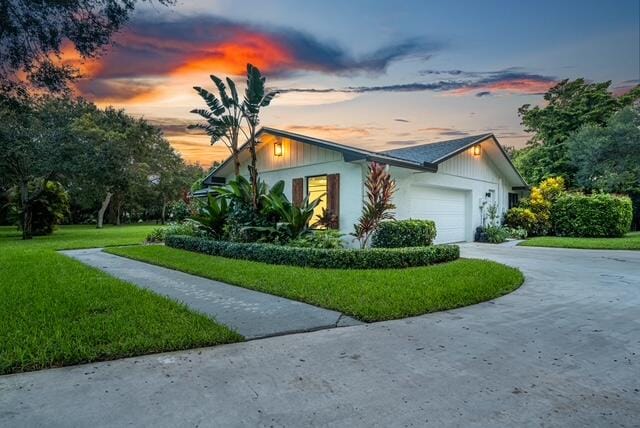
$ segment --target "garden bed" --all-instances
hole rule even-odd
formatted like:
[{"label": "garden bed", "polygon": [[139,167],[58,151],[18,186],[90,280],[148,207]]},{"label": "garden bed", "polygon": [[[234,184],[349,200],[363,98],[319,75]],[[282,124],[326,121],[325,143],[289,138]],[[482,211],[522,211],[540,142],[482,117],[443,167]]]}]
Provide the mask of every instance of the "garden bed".
[{"label": "garden bed", "polygon": [[518,269],[485,260],[461,259],[429,266],[398,269],[326,269],[268,264],[213,256],[161,246],[131,246],[107,249],[110,253],[227,283],[287,298],[338,311],[366,322],[396,319],[465,306],[496,298],[517,289],[523,283],[523,277]]},{"label": "garden bed", "polygon": [[374,269],[402,268],[423,266],[452,261],[459,258],[459,247],[454,245],[438,245],[423,247],[399,248],[341,249],[299,248],[280,245],[248,243],[238,243],[186,236],[172,236],[166,238],[166,246],[222,257],[254,261],[272,264],[319,268]]}]

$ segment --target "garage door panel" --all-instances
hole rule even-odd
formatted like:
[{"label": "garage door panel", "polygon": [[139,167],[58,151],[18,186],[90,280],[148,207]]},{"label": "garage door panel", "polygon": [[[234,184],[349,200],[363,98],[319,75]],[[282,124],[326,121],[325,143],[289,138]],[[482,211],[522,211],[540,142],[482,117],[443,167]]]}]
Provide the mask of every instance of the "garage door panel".
[{"label": "garage door panel", "polygon": [[414,186],[411,191],[410,210],[410,218],[433,220],[436,224],[437,235],[435,243],[459,242],[466,240],[466,227],[467,221],[466,206],[466,192],[454,189],[448,189],[434,188],[419,186]]}]

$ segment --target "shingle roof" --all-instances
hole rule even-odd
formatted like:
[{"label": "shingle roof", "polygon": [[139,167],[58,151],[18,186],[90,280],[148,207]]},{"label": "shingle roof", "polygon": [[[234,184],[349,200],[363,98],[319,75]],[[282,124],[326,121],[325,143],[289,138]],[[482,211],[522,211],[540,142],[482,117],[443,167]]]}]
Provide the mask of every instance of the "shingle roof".
[{"label": "shingle roof", "polygon": [[436,163],[454,154],[471,145],[492,135],[491,133],[477,135],[456,139],[436,142],[415,146],[406,147],[382,152],[383,154],[407,161],[417,162]]}]

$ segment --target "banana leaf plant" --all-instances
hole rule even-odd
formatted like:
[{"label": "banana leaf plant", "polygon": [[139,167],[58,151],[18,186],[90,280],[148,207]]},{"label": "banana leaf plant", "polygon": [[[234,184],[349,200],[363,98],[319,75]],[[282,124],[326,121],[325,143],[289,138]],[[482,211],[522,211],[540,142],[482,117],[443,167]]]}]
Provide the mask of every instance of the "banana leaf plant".
[{"label": "banana leaf plant", "polygon": [[229,214],[229,205],[226,198],[210,194],[209,193],[206,203],[201,202],[196,209],[196,213],[189,219],[198,223],[202,229],[206,230],[209,235],[218,239],[222,237],[223,233],[223,228]]},{"label": "banana leaf plant", "polygon": [[271,233],[279,236],[283,236],[288,240],[293,240],[304,237],[312,232],[310,228],[310,223],[314,215],[314,210],[321,201],[321,197],[310,202],[307,196],[299,206],[292,204],[283,193],[281,194],[271,194],[263,195],[263,199],[266,203],[265,209],[277,215],[279,219],[273,226],[265,227],[248,227],[251,229],[258,231]]}]

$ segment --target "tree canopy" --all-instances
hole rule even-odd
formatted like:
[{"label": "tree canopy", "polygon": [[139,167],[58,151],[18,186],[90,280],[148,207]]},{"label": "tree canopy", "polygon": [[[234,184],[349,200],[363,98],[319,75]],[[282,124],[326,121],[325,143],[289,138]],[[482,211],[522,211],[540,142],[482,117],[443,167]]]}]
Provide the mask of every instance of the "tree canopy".
[{"label": "tree canopy", "polygon": [[[45,0],[24,1],[20,0],[1,0],[0,5],[0,85],[3,91],[30,86],[40,87],[56,93],[66,88],[68,82],[79,76],[79,70],[60,60],[64,49],[71,49],[82,59],[92,58],[100,53],[100,48],[108,44],[114,34],[124,25],[139,2],[144,0],[75,0],[71,1]],[[155,0],[161,4],[172,4],[175,0]]]},{"label": "tree canopy", "polygon": [[523,105],[518,111],[526,131],[534,133],[527,147],[516,154],[515,161],[516,165],[530,184],[535,184],[550,176],[562,176],[571,187],[575,179],[576,169],[569,156],[566,140],[583,126],[587,125],[604,126],[613,114],[640,97],[640,87],[635,88],[623,96],[617,97],[610,92],[611,81],[599,83],[589,83],[582,79],[571,80],[563,80],[549,90],[544,96],[545,105],[539,106]]}]

